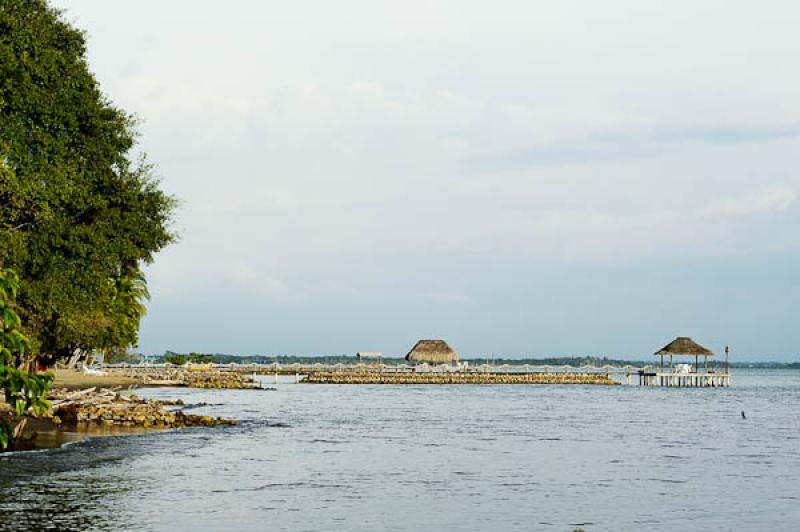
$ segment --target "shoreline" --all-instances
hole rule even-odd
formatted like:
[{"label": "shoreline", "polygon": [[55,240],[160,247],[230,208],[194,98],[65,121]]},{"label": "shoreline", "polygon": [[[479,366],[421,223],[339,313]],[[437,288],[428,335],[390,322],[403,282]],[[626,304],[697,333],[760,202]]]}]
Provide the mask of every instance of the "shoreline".
[{"label": "shoreline", "polygon": [[105,426],[93,423],[81,423],[73,425],[65,425],[56,423],[50,419],[26,417],[28,421],[21,440],[17,442],[14,447],[0,451],[0,457],[23,453],[46,451],[60,449],[71,444],[96,438],[136,436],[155,431],[177,430],[173,428]]},{"label": "shoreline", "polygon": [[[14,446],[6,449],[0,449],[0,457],[23,453],[58,449],[69,444],[97,437],[124,436],[142,434],[151,430],[140,427],[105,426],[91,423],[65,424],[55,421],[53,417],[36,417],[24,415],[26,425],[19,440],[15,442]],[[9,416],[10,410],[6,404],[0,404],[0,417],[18,420],[20,419]]]},{"label": "shoreline", "polygon": [[0,449],[0,456],[16,453],[60,448],[67,444],[97,437],[138,435],[155,430],[174,430],[190,427],[214,427],[236,425],[237,420],[185,413],[183,408],[190,408],[196,405],[186,405],[180,400],[141,399],[131,392],[141,383],[133,379],[112,375],[88,376],[72,371],[58,370],[52,387],[46,396],[52,405],[46,414],[39,416],[24,415],[20,417],[14,416],[11,407],[4,402],[0,402],[0,417],[5,418],[13,425],[24,423],[20,436],[8,449]]}]

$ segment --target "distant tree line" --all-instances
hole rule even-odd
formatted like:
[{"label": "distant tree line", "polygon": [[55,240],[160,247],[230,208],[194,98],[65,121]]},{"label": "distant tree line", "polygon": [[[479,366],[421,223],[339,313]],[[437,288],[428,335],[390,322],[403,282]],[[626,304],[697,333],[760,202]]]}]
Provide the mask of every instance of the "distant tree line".
[{"label": "distant tree line", "polygon": [[[179,364],[189,361],[199,363],[213,362],[219,364],[237,363],[244,364],[262,363],[301,364],[352,364],[359,361],[355,355],[325,355],[313,356],[291,355],[256,355],[200,354],[196,353],[183,354],[167,351],[164,355],[154,360]],[[567,356],[569,357],[523,358],[466,358],[461,360],[474,364],[490,363],[497,365],[564,365],[577,367],[587,365],[600,367],[604,365],[641,367],[657,365],[660,360],[628,360],[603,357],[589,357]],[[800,362],[731,362],[730,367],[735,368],[774,369],[800,369]],[[382,357],[382,362],[389,364],[401,364],[405,362],[404,357]],[[709,360],[708,367],[721,368],[725,366],[725,360]]]},{"label": "distant tree line", "polygon": [[187,355],[183,354],[171,353],[164,354],[163,361],[175,365],[183,365],[188,362],[194,364],[205,364],[214,362],[214,358],[213,355],[207,354],[203,354],[192,352]]}]

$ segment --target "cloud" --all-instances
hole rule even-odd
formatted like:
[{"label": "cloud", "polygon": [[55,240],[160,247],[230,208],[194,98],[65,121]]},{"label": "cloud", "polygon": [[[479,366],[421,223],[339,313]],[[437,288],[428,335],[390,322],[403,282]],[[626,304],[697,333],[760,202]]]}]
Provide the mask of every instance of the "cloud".
[{"label": "cloud", "polygon": [[474,304],[476,303],[473,298],[465,294],[446,292],[434,292],[425,294],[424,296],[431,301],[444,304]]},{"label": "cloud", "polygon": [[747,216],[764,212],[782,212],[789,208],[794,202],[796,198],[796,194],[793,188],[786,184],[778,183],[760,187],[756,190],[734,196],[722,196],[711,198],[702,212],[705,217]]},{"label": "cloud", "polygon": [[[686,124],[676,128],[669,123],[644,126],[634,123],[626,124],[623,120],[611,129],[598,129],[592,124],[585,124],[583,128],[572,126],[569,131],[562,131],[558,135],[558,127],[554,128],[548,136],[537,143],[509,151],[500,151],[480,159],[470,160],[469,164],[483,171],[507,168],[526,168],[573,164],[581,164],[598,161],[659,156],[668,151],[678,154],[684,153],[701,144],[722,145],[745,143],[754,143],[800,136],[800,125],[763,125],[759,124],[737,125],[704,125]],[[525,113],[518,107],[513,113]],[[529,113],[529,119],[533,119],[533,115]]]},{"label": "cloud", "polygon": [[[671,4],[621,2],[417,1],[381,5],[360,1],[268,4],[244,0],[238,9],[220,12],[217,2],[144,0],[128,6],[99,0],[57,0],[89,35],[90,63],[111,100],[143,117],[142,144],[164,178],[164,186],[184,200],[179,214],[182,242],[161,254],[148,272],[154,294],[153,313],[142,334],[143,345],[158,351],[172,336],[170,325],[190,318],[169,309],[192,307],[194,294],[228,302],[230,327],[242,341],[219,349],[258,349],[262,314],[275,323],[270,345],[289,350],[349,351],[367,331],[384,351],[401,350],[413,330],[435,330],[470,339],[455,344],[484,349],[499,335],[515,349],[574,351],[629,334],[626,319],[640,324],[639,336],[657,336],[681,307],[696,309],[697,327],[724,329],[714,303],[743,288],[771,296],[784,317],[798,314],[786,290],[768,290],[748,262],[769,253],[788,264],[800,245],[797,158],[800,148],[800,70],[786,67],[800,52],[796,31],[800,8],[789,3],[779,8],[743,2],[727,5],[722,18],[715,3]],[[725,258],[741,267],[708,298],[717,281],[694,282],[691,273]],[[697,302],[675,287],[695,287]],[[616,311],[597,310],[601,300]],[[557,316],[570,323],[566,335]]]}]

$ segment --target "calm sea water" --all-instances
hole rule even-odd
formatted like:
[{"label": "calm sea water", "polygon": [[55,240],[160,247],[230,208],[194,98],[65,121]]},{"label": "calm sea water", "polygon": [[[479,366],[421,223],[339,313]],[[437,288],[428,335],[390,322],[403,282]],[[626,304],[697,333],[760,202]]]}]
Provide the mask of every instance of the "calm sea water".
[{"label": "calm sea water", "polygon": [[240,426],[215,429],[197,429],[85,440],[60,449],[0,457],[0,530],[269,531],[438,531],[623,530],[800,530],[800,372],[738,371],[731,389],[645,389],[632,386],[323,386],[280,384],[275,392],[165,389],[141,391],[149,397],[179,397],[188,403],[208,402],[193,412],[239,418]]}]

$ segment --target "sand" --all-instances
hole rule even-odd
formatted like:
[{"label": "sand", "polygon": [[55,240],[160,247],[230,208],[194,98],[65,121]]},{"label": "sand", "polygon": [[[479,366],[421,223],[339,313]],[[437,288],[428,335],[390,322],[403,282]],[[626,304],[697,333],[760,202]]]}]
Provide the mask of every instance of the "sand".
[{"label": "sand", "polygon": [[108,388],[120,386],[125,387],[138,384],[137,380],[132,378],[118,375],[110,375],[98,376],[84,375],[81,371],[72,370],[54,369],[55,380],[51,387],[52,388],[84,389],[89,387]]}]

